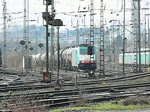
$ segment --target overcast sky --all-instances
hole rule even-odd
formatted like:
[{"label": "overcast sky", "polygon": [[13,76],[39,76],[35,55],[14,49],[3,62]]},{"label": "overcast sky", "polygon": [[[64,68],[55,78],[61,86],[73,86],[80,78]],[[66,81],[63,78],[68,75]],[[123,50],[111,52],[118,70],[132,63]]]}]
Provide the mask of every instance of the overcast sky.
[{"label": "overcast sky", "polygon": [[[55,1],[56,17],[57,18],[59,18],[63,20],[65,27],[63,28],[69,28],[73,27],[70,25],[76,25],[76,20],[75,16],[78,9],[80,6],[80,10],[83,10],[84,6],[87,10],[88,9],[90,1],[91,0],[53,0]],[[7,4],[7,12],[11,17],[12,18],[11,21],[10,26],[17,25],[15,24],[23,25],[23,16],[24,4],[24,0],[5,0]],[[115,18],[116,19],[118,18],[119,19],[123,18],[123,12],[117,12],[119,11],[123,11],[122,8],[122,4],[123,0],[104,0],[105,10],[105,20],[109,21],[110,20]],[[43,4],[43,0],[29,0],[30,10],[29,15],[30,13],[29,19],[32,20],[37,20],[33,22],[30,22],[30,24],[35,24],[42,25],[43,23],[42,16],[41,12],[44,12],[45,11],[45,7]],[[95,13],[97,13],[95,16],[95,24],[98,23],[99,19],[99,11],[98,9],[100,8],[99,1],[101,0],[93,0],[95,1],[94,3]],[[126,6],[127,10],[126,14],[129,15],[130,11],[127,9],[130,8],[131,2],[131,0],[126,0]],[[4,0],[1,0],[0,3],[0,24],[4,23],[3,22],[2,15],[2,1]],[[89,25],[89,15],[87,12],[86,21],[86,25]],[[83,19],[83,15],[82,13],[80,18],[79,16],[80,22],[79,20],[81,26],[82,24]],[[150,0],[142,0],[142,8],[144,3],[144,5]],[[111,11],[115,12],[114,14],[110,14]],[[116,14],[119,13],[119,16],[117,17]],[[2,25],[0,25],[0,28],[2,28]],[[15,12],[16,12],[16,14],[12,14]],[[70,13],[73,12],[75,13]],[[50,8],[49,9],[50,11]],[[128,20],[128,17],[127,18]]]}]

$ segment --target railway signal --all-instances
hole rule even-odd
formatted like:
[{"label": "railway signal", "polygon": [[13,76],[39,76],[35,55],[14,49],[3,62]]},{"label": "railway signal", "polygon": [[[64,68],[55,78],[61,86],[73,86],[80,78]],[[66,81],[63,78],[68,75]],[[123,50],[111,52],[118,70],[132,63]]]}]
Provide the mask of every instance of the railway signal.
[{"label": "railway signal", "polygon": [[22,46],[22,76],[23,74],[23,55],[24,57],[23,49],[24,44],[25,46],[25,41],[23,40],[21,40],[20,43]]},{"label": "railway signal", "polygon": [[[38,46],[40,49],[40,59],[41,61],[42,50],[43,44],[41,43],[39,43]],[[40,73],[44,72],[43,71],[43,63],[41,63],[41,68]],[[46,77],[43,77],[43,80],[46,80],[44,78]]]},{"label": "railway signal", "polygon": [[42,16],[45,21],[46,21],[48,20],[48,24],[51,25],[52,25],[52,23],[54,20],[55,15],[54,14],[50,15],[49,12],[43,12]]},{"label": "railway signal", "polygon": [[46,25],[44,25],[46,28],[46,72],[43,73],[43,81],[46,82],[51,82],[51,74],[49,72],[49,44],[48,39],[49,35],[48,28],[49,25],[52,25],[53,20],[55,16],[56,15],[50,15],[48,11],[48,6],[51,5],[52,5],[52,1],[50,0],[43,0],[43,4],[46,5],[46,12],[43,12],[42,16],[45,21],[46,21]]},{"label": "railway signal", "polygon": [[60,26],[63,26],[63,22],[59,19],[55,19],[52,24],[54,26],[57,28],[57,79],[56,83],[55,90],[59,90],[61,88],[59,76],[60,76],[59,73],[59,61],[60,63],[59,58],[60,60],[59,56],[60,52],[59,54],[60,47],[59,40],[59,30]]}]

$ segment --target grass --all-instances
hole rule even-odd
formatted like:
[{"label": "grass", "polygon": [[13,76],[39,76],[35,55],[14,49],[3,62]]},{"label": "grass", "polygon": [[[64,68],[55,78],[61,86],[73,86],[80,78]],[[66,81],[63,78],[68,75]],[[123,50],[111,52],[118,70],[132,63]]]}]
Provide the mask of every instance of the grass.
[{"label": "grass", "polygon": [[150,108],[150,105],[132,105],[124,106],[121,104],[106,103],[100,103],[102,104],[92,105],[85,106],[79,107],[71,107],[60,109],[50,111],[53,112],[64,112],[70,110],[68,111],[73,110],[77,110],[75,111],[82,110],[133,110],[137,109]]}]

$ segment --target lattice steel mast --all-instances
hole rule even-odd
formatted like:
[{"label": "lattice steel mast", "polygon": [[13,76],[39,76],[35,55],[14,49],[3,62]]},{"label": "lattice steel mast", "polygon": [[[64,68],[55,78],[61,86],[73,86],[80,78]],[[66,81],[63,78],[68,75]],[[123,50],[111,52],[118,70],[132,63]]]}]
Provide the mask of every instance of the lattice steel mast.
[{"label": "lattice steel mast", "polygon": [[[136,31],[137,35],[136,40],[136,49],[135,47],[136,51],[135,57],[136,65],[139,65],[135,67],[134,71],[137,72],[141,72],[142,71],[141,68],[141,28],[140,13],[140,9],[141,11],[140,4],[141,0],[133,0],[134,4],[135,2],[134,6],[136,4],[137,9],[135,13],[136,18],[135,19],[137,18],[136,24],[137,28]],[[138,55],[137,53],[138,50]],[[138,61],[137,59],[138,56]]]},{"label": "lattice steel mast", "polygon": [[94,0],[91,0],[90,11],[90,45],[92,50],[92,54],[90,56],[90,60],[92,64],[94,60]]},{"label": "lattice steel mast", "polygon": [[133,22],[132,25],[133,23],[133,27],[134,37],[133,35],[134,41],[134,53],[135,51],[134,58],[134,62],[133,71],[136,72],[137,72],[138,68],[137,59],[137,6],[134,0],[132,2],[132,18],[131,18]]},{"label": "lattice steel mast", "polygon": [[100,3],[100,50],[99,48],[100,52],[100,75],[104,75],[105,74],[104,69],[104,13],[103,0],[101,0]]}]

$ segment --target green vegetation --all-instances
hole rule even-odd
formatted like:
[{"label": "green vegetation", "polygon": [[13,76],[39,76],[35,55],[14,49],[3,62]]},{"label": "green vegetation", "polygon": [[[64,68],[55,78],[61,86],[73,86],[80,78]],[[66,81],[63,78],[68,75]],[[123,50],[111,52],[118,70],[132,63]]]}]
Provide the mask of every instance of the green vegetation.
[{"label": "green vegetation", "polygon": [[106,82],[102,82],[102,86],[106,86],[108,84]]},{"label": "green vegetation", "polygon": [[102,104],[92,105],[85,106],[79,107],[73,107],[60,109],[54,110],[50,112],[64,112],[70,110],[68,111],[73,110],[77,110],[75,111],[80,110],[132,110],[146,108],[150,108],[150,105],[131,105],[125,106],[121,104],[107,103],[100,103]]}]

